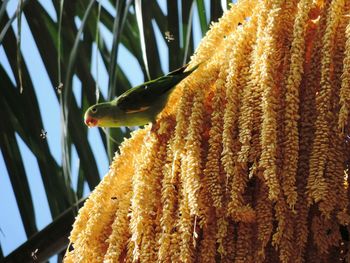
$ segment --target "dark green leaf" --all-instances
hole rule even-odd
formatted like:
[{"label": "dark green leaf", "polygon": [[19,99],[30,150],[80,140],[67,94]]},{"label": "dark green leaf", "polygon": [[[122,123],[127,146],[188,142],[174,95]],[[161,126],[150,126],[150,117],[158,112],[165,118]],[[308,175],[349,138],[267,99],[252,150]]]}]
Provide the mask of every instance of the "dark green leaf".
[{"label": "dark green leaf", "polygon": [[122,93],[117,89],[116,82],[117,79],[116,74],[116,68],[118,52],[118,48],[120,41],[120,37],[124,27],[130,5],[132,1],[129,0],[125,2],[117,0],[115,6],[117,14],[114,20],[113,29],[113,43],[111,52],[111,56],[110,65],[108,70],[109,76],[109,83],[108,85],[109,89],[108,100],[110,100],[116,96],[120,95]]},{"label": "dark green leaf", "polygon": [[[10,106],[14,112],[16,107],[17,108],[26,114],[24,119],[19,120],[24,123],[28,123],[26,127],[27,133],[31,135],[32,140],[39,140],[41,131],[43,125],[40,117],[40,113],[33,85],[30,78],[28,71],[25,65],[23,65],[22,74],[23,72],[23,84],[26,88],[26,91],[21,96],[18,91],[16,96],[12,96],[9,94],[14,93],[15,89],[1,89],[1,91],[10,96],[13,101]],[[46,193],[48,197],[49,204],[53,218],[67,207],[68,203],[63,202],[61,193],[66,191],[64,188],[60,190],[62,192],[56,191],[61,187],[57,165],[50,153],[47,142],[45,140],[44,142],[35,144],[38,149],[33,149],[40,153],[37,157]],[[3,42],[3,46],[9,60],[12,71],[14,73],[17,83],[19,83],[16,66],[17,49],[12,48],[16,45],[16,39],[12,29],[11,28],[6,35]],[[21,108],[17,107],[21,104]]]},{"label": "dark green leaf", "polygon": [[16,18],[16,15],[13,15],[10,20],[9,19],[5,25],[4,25],[2,30],[0,34],[0,44],[2,43],[3,39],[5,36],[8,30],[11,26],[11,25]]},{"label": "dark green leaf", "polygon": [[181,51],[180,46],[181,44],[179,28],[179,15],[177,11],[179,9],[178,6],[178,1],[168,0],[167,3],[168,19],[167,24],[168,26],[167,31],[163,32],[168,34],[167,41],[168,45],[169,63],[169,71],[176,70],[174,69],[178,68],[181,63],[181,56],[173,54],[180,54]]},{"label": "dark green leaf", "polygon": [[[160,63],[159,51],[156,42],[155,34],[153,28],[152,21],[153,17],[151,12],[143,12],[142,10],[147,7],[147,2],[139,0],[135,0],[135,9],[137,21],[141,44],[142,54],[144,65],[146,69],[147,75],[148,80],[153,79],[160,76],[164,74],[162,71]],[[145,40],[147,36],[147,41]],[[152,65],[152,67],[149,66]]]},{"label": "dark green leaf", "polygon": [[[3,28],[0,34],[0,46],[2,42],[4,37],[9,29],[11,25],[16,18],[18,18],[18,12],[20,10],[17,10],[17,11],[9,20],[8,18],[6,24],[1,27]],[[1,7],[0,14],[0,23],[5,13],[6,9],[7,1],[4,1]],[[24,7],[29,1],[30,0],[26,0],[21,4],[21,8],[20,11],[22,12],[22,10]]]},{"label": "dark green leaf", "polygon": [[58,78],[58,83],[57,81],[58,88],[61,88],[63,84],[62,82],[61,67],[61,38],[62,24],[63,8],[64,4],[64,0],[60,0],[59,11],[58,27],[57,42],[57,64],[58,74],[57,72]]},{"label": "dark green leaf", "polygon": [[85,178],[84,171],[85,170],[81,169],[80,164],[80,160],[79,162],[78,172],[77,189],[76,193],[78,198],[78,199],[82,198],[83,195]]},{"label": "dark green leaf", "polygon": [[[14,191],[17,203],[24,227],[27,237],[29,237],[36,233],[37,229],[35,221],[34,209],[28,182],[24,168],[23,162],[15,136],[13,128],[12,129],[8,119],[4,118],[3,122],[0,129],[0,147],[8,170],[9,176],[13,190]],[[4,107],[6,102],[2,99],[1,104],[0,111],[2,116],[6,116],[6,110]]]},{"label": "dark green leaf", "polygon": [[200,26],[202,34],[202,36],[204,36],[208,29],[208,25],[206,15],[206,11],[205,7],[204,0],[196,0],[197,5],[197,9],[200,22]]},{"label": "dark green leaf", "polygon": [[0,243],[0,260],[3,260],[4,256],[1,245]]},{"label": "dark green leaf", "polygon": [[[6,11],[7,3],[8,5],[9,0],[3,0],[0,8],[0,22],[2,19],[3,15]],[[1,44],[1,40],[0,42]]]},{"label": "dark green leaf", "polygon": [[182,66],[183,65],[187,63],[193,51],[193,42],[192,25],[193,11],[194,5],[194,1],[190,2],[190,1],[183,0],[182,3],[182,26],[183,38],[182,36],[183,42],[183,59],[181,62]]},{"label": "dark green leaf", "polygon": [[[26,242],[12,252],[1,261],[1,263],[21,263],[44,262],[52,256],[60,252],[65,250],[68,244],[68,237],[70,232],[72,228],[72,225],[77,214],[77,209],[81,207],[84,203],[86,199],[82,199],[73,206],[66,210],[50,224],[43,229],[32,237]],[[37,259],[33,261],[33,254],[34,252]]]},{"label": "dark green leaf", "polygon": [[17,10],[16,12],[17,16],[17,57],[17,61],[18,75],[19,79],[20,93],[24,92],[23,91],[23,86],[21,64],[22,64],[21,55],[21,51],[20,53],[21,47],[21,33],[22,23],[21,21],[23,4],[23,0],[19,0]]}]

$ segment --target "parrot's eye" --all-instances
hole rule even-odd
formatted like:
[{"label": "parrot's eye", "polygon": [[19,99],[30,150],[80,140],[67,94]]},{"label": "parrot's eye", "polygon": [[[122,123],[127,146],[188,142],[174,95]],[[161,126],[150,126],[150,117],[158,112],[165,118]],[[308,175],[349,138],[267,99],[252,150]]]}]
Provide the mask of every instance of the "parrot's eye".
[{"label": "parrot's eye", "polygon": [[91,111],[92,113],[96,113],[97,111],[97,109],[96,108],[92,108]]}]

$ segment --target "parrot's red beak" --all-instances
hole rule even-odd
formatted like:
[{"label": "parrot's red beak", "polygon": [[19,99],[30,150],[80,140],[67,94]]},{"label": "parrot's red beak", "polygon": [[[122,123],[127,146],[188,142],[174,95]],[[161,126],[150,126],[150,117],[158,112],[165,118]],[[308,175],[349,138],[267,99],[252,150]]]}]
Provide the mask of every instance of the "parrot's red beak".
[{"label": "parrot's red beak", "polygon": [[89,127],[94,127],[96,126],[98,121],[96,121],[98,120],[91,117],[87,117],[86,119],[85,117],[85,124]]}]

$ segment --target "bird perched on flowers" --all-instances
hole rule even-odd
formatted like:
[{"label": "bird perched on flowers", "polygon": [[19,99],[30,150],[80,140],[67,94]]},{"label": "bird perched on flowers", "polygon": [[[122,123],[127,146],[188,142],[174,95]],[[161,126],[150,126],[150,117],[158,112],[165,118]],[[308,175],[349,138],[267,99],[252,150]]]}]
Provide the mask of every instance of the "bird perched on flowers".
[{"label": "bird perched on flowers", "polygon": [[199,64],[189,70],[185,71],[188,65],[184,65],[184,66],[161,77],[147,82],[128,90],[118,97],[109,102],[99,103],[89,107],[85,113],[84,120],[86,125],[90,127],[110,127],[133,126],[139,126],[144,125],[150,122],[154,122],[157,116],[165,106],[171,93],[174,89],[176,85],[198,68]]}]

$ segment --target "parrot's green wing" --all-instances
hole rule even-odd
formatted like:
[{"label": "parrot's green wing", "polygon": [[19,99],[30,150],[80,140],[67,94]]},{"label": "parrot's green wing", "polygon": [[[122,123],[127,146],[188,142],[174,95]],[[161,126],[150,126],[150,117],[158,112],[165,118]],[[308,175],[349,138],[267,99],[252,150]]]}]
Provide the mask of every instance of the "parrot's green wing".
[{"label": "parrot's green wing", "polygon": [[152,106],[160,99],[164,99],[164,95],[168,95],[171,90],[183,79],[192,73],[198,66],[196,66],[190,70],[185,72],[184,71],[188,65],[186,65],[166,75],[150,81],[144,83],[138,86],[128,90],[116,99],[116,105],[121,109],[126,112],[140,112],[146,110]]}]

